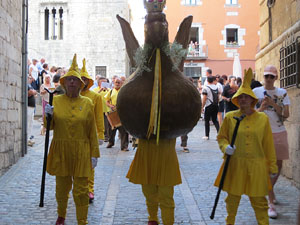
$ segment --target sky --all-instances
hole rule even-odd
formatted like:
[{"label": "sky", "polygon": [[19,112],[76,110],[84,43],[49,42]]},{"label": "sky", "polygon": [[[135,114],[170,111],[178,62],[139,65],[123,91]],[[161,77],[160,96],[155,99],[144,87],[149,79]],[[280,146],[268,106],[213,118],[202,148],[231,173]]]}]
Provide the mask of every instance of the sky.
[{"label": "sky", "polygon": [[144,41],[144,18],[146,14],[146,10],[144,9],[143,0],[128,0],[129,4],[131,8],[132,13],[132,17],[133,21],[131,22],[131,26],[134,33],[140,45],[143,45]]}]

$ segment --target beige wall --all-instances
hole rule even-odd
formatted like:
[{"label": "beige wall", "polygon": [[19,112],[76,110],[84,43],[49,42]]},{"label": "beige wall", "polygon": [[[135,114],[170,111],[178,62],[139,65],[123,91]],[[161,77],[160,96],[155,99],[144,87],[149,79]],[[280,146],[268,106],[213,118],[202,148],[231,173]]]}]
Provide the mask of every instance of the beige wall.
[{"label": "beige wall", "polygon": [[[277,1],[271,10],[272,18],[272,43],[269,42],[269,14],[268,9],[266,6],[266,0],[260,0],[260,29],[261,33],[260,38],[260,51],[256,56],[256,70],[258,79],[262,81],[263,69],[266,65],[271,64],[275,65],[279,70],[280,66],[279,62],[280,58],[279,51],[287,37],[294,32],[296,36],[300,36],[300,26],[295,26],[300,20],[300,13],[299,8],[300,4],[300,0],[283,0]],[[300,187],[300,104],[299,106],[300,98],[300,91],[297,87],[287,88],[287,91],[291,101],[290,110],[290,116],[285,123],[287,129],[288,135],[290,158],[289,160],[284,161],[284,165],[282,173],[287,177],[292,179],[297,186]],[[277,81],[275,85],[279,87],[279,81]]]},{"label": "beige wall", "polygon": [[21,21],[21,17],[22,1],[1,0],[0,3],[0,79],[0,176],[21,157],[21,142],[22,138],[21,133],[21,95],[22,97],[21,88],[22,88],[21,79],[22,75],[21,70],[21,62],[22,58],[21,51],[22,46]]}]

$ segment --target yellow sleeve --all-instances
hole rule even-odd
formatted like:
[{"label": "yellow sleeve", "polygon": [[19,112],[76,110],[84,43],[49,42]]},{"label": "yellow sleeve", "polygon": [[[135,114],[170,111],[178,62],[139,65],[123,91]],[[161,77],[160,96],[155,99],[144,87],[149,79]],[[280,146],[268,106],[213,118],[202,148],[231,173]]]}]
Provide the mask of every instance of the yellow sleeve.
[{"label": "yellow sleeve", "polygon": [[230,127],[230,118],[227,116],[225,116],[224,121],[223,121],[217,137],[218,142],[220,150],[224,153],[226,148],[230,143],[229,142],[231,138],[229,137]]},{"label": "yellow sleeve", "polygon": [[93,109],[93,105],[91,103],[90,107],[91,105],[89,116],[89,122],[87,127],[89,130],[90,149],[91,153],[91,157],[99,158],[100,156],[99,146],[98,141],[96,127],[95,116],[92,109]]},{"label": "yellow sleeve", "polygon": [[109,93],[108,91],[104,97],[105,101],[110,101],[111,99],[111,91],[109,91]]},{"label": "yellow sleeve", "polygon": [[269,173],[276,174],[274,173],[278,173],[277,160],[276,155],[273,138],[272,132],[269,120],[267,117],[266,122],[265,130],[263,134],[264,135],[263,142],[263,147],[265,154],[269,171]]},{"label": "yellow sleeve", "polygon": [[103,113],[102,98],[98,93],[95,98],[94,112],[95,114],[96,123],[98,139],[100,139],[104,140],[104,118]]}]

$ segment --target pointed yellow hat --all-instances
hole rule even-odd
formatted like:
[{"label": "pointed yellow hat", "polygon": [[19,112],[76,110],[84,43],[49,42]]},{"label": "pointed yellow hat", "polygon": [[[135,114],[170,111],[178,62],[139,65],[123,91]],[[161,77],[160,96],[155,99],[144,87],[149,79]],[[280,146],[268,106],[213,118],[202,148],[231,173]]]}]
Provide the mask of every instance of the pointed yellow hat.
[{"label": "pointed yellow hat", "polygon": [[60,84],[64,87],[62,88],[66,89],[65,86],[64,81],[65,83],[65,78],[68,77],[73,76],[79,78],[79,80],[80,80],[82,84],[81,85],[81,90],[83,89],[85,84],[84,83],[81,78],[79,69],[78,68],[77,60],[77,56],[75,53],[73,59],[72,64],[68,71],[65,75],[60,78]]},{"label": "pointed yellow hat", "polygon": [[236,106],[240,108],[239,104],[238,103],[237,97],[241,95],[241,94],[245,94],[251,96],[251,97],[256,100],[252,103],[252,107],[254,108],[258,100],[258,99],[250,87],[253,76],[253,73],[251,68],[248,68],[250,69],[244,71],[244,78],[241,86],[236,93],[232,98],[232,103],[236,105]]},{"label": "pointed yellow hat", "polygon": [[86,61],[84,57],[83,62],[83,66],[80,72],[81,77],[85,77],[85,78],[89,79],[89,83],[87,89],[89,89],[92,85],[93,87],[94,82],[93,80],[89,75],[86,69]]}]

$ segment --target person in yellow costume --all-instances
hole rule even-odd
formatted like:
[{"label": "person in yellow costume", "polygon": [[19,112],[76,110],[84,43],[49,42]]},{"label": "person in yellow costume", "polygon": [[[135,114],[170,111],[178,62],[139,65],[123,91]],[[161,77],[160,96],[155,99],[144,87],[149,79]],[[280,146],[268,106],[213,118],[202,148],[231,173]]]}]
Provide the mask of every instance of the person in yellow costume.
[{"label": "person in yellow costume", "polygon": [[[268,208],[268,204],[266,196],[272,187],[270,178],[276,175],[278,171],[276,163],[276,157],[271,128],[268,117],[263,113],[255,111],[254,107],[258,100],[250,87],[251,80],[253,76],[251,68],[245,72],[245,76],[242,85],[232,99],[232,102],[240,109],[227,113],[221,127],[217,138],[221,151],[231,156],[231,158],[226,175],[223,188],[228,194],[225,200],[227,212],[226,224],[234,224],[241,196],[244,194],[248,196],[255,213],[257,221],[259,225],[269,225]],[[236,122],[235,117],[239,117],[244,114],[246,116],[240,124],[234,148],[230,146],[231,140]],[[225,161],[225,159],[214,185],[219,186],[220,181]]]},{"label": "person in yellow costume", "polygon": [[45,110],[46,113],[52,115],[51,128],[53,131],[53,138],[50,147],[47,165],[47,172],[51,175],[56,176],[56,194],[58,218],[55,225],[64,225],[68,200],[68,196],[73,184],[73,196],[76,207],[76,213],[78,225],[82,225],[87,224],[87,220],[89,201],[88,179],[92,174],[92,170],[97,164],[97,160],[100,156],[94,113],[94,107],[92,102],[89,98],[79,95],[80,91],[84,86],[84,82],[82,81],[76,60],[76,53],[71,66],[68,72],[59,79],[62,86],[66,90],[66,94],[54,96],[53,102],[53,106],[46,105]]},{"label": "person in yellow costume", "polygon": [[102,98],[103,115],[104,121],[105,132],[104,133],[105,138],[105,142],[107,142],[109,138],[109,123],[107,118],[106,113],[110,111],[108,106],[106,105],[106,101],[104,97],[111,89],[107,87],[102,87],[102,83],[108,84],[106,85],[108,86],[109,84],[108,79],[104,77],[100,77],[98,81],[98,87],[94,88],[93,91],[100,94]]},{"label": "person in yellow costume", "polygon": [[175,205],[173,197],[174,193],[174,186],[181,183],[181,177],[177,155],[175,149],[176,139],[160,139],[158,146],[156,140],[156,139],[145,140],[147,139],[139,139],[139,142],[137,151],[129,169],[127,176],[130,182],[142,185],[142,191],[146,199],[146,203],[149,216],[148,219],[148,225],[156,225],[159,223],[158,214],[158,207],[160,207],[162,219],[164,225],[174,225],[174,211]]},{"label": "person in yellow costume", "polygon": [[[104,121],[103,114],[102,99],[100,95],[90,90],[89,90],[92,85],[93,87],[93,80],[89,75],[86,69],[86,61],[87,60],[83,59],[83,66],[80,72],[81,78],[85,84],[83,89],[80,94],[83,96],[87,97],[92,100],[94,107],[94,113],[97,131],[98,138],[99,142],[99,146],[103,144],[104,136]],[[94,178],[95,172],[93,168],[92,175],[89,179],[89,195],[90,203],[92,203],[94,199]]]},{"label": "person in yellow costume", "polygon": [[[115,137],[117,129],[118,130],[120,134],[121,142],[121,151],[129,151],[128,148],[128,142],[129,142],[128,138],[128,134],[126,130],[125,130],[123,126],[118,127],[114,129],[113,130],[110,124],[109,125],[109,142],[106,148],[110,148],[114,146],[115,142]],[[106,101],[106,105],[110,108],[110,111],[116,111],[117,104],[117,100],[118,94],[122,85],[122,82],[120,78],[116,77],[114,80],[114,88],[105,95],[104,97]]]}]

